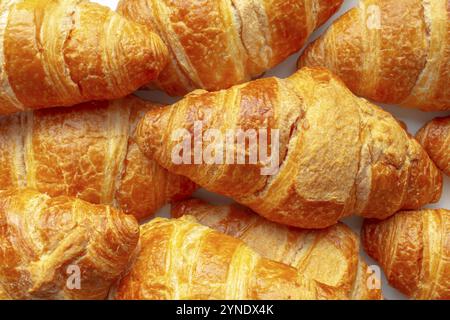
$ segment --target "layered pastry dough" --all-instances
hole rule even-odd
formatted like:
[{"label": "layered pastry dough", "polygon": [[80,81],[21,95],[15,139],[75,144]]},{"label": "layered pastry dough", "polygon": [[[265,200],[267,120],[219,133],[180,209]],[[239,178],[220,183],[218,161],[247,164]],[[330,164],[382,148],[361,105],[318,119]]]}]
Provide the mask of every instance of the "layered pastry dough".
[{"label": "layered pastry dough", "polygon": [[157,218],[141,227],[140,251],[130,272],[121,280],[114,293],[115,299],[150,299],[155,300],[190,299],[224,299],[237,300],[250,299],[254,300],[295,299],[338,299],[343,297],[335,289],[300,275],[295,268],[263,258],[239,240],[215,231],[199,224],[191,216],[172,220]]},{"label": "layered pastry dough", "polygon": [[436,164],[446,175],[450,176],[450,115],[449,117],[437,118],[427,124],[420,130],[416,136],[416,138],[424,148]]},{"label": "layered pastry dough", "polygon": [[271,222],[257,215],[247,208],[238,205],[218,206],[211,205],[197,199],[191,199],[172,206],[172,216],[177,218],[186,215],[193,216],[202,224],[228,235],[241,239],[251,248],[266,258],[289,265],[297,269],[300,274],[337,289],[348,299],[360,300],[371,299],[381,299],[380,281],[371,271],[367,265],[359,256],[359,238],[348,227],[340,223],[323,230],[309,230],[292,228]]},{"label": "layered pastry dough", "polygon": [[[284,224],[306,228],[323,228],[334,224],[339,220],[352,214],[381,219],[386,218],[401,209],[413,209],[438,200],[442,190],[442,175],[416,140],[412,138],[390,114],[362,99],[357,98],[344,86],[342,82],[325,69],[304,68],[287,79],[267,78],[240,85],[224,91],[193,93],[171,107],[155,109],[148,112],[139,124],[137,131],[137,142],[144,153],[172,172],[186,176],[199,185],[211,191],[231,197],[270,220]],[[182,129],[194,138],[196,122],[202,133],[210,129],[218,129],[224,137],[229,129],[233,132],[264,129],[270,138],[274,130],[279,130],[279,138],[268,146],[275,147],[275,142],[279,142],[279,170],[270,175],[263,175],[261,171],[267,164],[264,158],[259,158],[256,164],[250,164],[248,158],[245,165],[233,161],[209,162],[203,161],[199,164],[179,164],[173,161],[173,155],[181,143],[175,135]],[[254,149],[268,151],[256,141],[251,147],[246,142],[244,150],[235,141],[229,149],[236,155],[236,149],[248,156]],[[213,149],[214,139],[203,138],[202,151]],[[183,151],[196,153],[195,144]]]},{"label": "layered pastry dough", "polygon": [[358,7],[351,10],[333,24],[327,32],[307,49],[299,61],[299,67],[308,66],[325,66],[341,77],[351,90],[358,95],[372,99],[378,102],[397,104],[421,109],[426,111],[439,110],[450,110],[450,6],[448,0],[361,0]]},{"label": "layered pastry dough", "polygon": [[167,62],[168,51],[161,39],[142,25],[129,21],[105,7],[83,0],[5,0],[0,2],[0,115],[26,110],[60,106],[68,106],[87,101],[120,98],[132,92],[141,86],[156,78]]},{"label": "layered pastry dough", "polygon": [[133,214],[139,219],[148,217],[168,201],[180,199],[191,194],[195,189],[195,185],[186,178],[169,173],[155,162],[146,158],[140,151],[135,142],[133,135],[138,120],[156,105],[131,96],[126,98],[109,102],[93,102],[69,108],[57,108],[27,112],[0,118],[0,190],[17,187],[30,187],[53,196],[66,195],[75,196],[90,202],[113,205],[120,208],[125,212]]},{"label": "layered pastry dough", "polygon": [[367,253],[379,262],[383,268],[390,283],[406,295],[414,299],[450,299],[450,210],[440,209],[442,210],[426,210],[401,212],[385,221],[365,221],[362,233],[362,240]]},{"label": "layered pastry dough", "polygon": [[93,205],[75,198],[65,197],[53,198],[29,189],[0,191],[0,298],[5,299],[102,299],[106,298],[111,287],[128,266],[137,246],[139,235],[139,227],[135,219],[107,206]]},{"label": "layered pastry dough", "polygon": [[130,19],[146,25],[159,34],[169,48],[170,60],[168,67],[162,72],[157,85],[172,95],[183,95],[197,88],[212,90],[224,89],[236,84],[248,81],[278,64],[291,54],[301,49],[310,34],[336,12],[343,0],[182,0],[121,0],[117,10]]}]

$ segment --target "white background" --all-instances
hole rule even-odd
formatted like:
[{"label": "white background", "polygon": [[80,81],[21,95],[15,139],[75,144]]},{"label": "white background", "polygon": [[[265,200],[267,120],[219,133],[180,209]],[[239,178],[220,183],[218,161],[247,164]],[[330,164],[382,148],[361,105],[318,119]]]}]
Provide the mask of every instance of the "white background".
[{"label": "white background", "polygon": [[[448,113],[426,113],[411,109],[405,109],[394,106],[384,106],[383,107],[408,125],[408,131],[414,134],[428,121],[437,116],[442,116],[450,114]],[[295,54],[276,68],[267,72],[265,76],[275,76],[283,78],[288,76],[296,71],[296,62],[299,54]],[[357,5],[360,0],[346,0],[340,11],[325,25],[313,34],[310,41],[314,40],[324,32],[329,27],[330,23],[352,7]],[[163,93],[158,91],[148,92],[140,94],[141,97],[165,104],[174,103],[176,99],[169,97]],[[445,208],[450,209],[450,177],[445,177],[445,184],[442,198],[439,203],[428,207],[435,208]],[[199,190],[194,196],[202,198],[216,204],[230,203],[231,200],[208,192],[204,190]],[[386,280],[383,275],[383,293],[386,299],[405,299],[405,297],[387,284]],[[355,217],[344,220],[355,232],[359,233],[362,219]],[[96,2],[106,5],[115,10],[119,0],[93,0]],[[158,216],[167,216],[171,207],[167,206],[159,211]],[[376,264],[373,260],[367,257],[364,252],[360,253],[367,258],[369,264]]]}]

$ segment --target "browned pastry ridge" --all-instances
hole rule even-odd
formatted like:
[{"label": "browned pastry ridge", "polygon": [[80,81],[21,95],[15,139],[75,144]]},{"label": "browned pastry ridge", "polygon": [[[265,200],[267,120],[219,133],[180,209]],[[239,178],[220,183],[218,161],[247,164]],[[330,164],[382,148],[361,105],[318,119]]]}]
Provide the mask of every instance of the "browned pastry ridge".
[{"label": "browned pastry ridge", "polygon": [[[152,110],[145,115],[137,128],[137,142],[142,151],[173,173],[184,175],[208,190],[228,196],[270,220],[284,224],[305,228],[321,228],[333,225],[340,219],[353,214],[371,218],[383,219],[402,209],[417,209],[430,202],[438,201],[442,191],[442,175],[416,140],[409,135],[392,115],[362,99],[356,97],[345,87],[341,81],[325,69],[304,68],[287,79],[269,78],[261,79],[218,92],[195,92],[169,108],[160,108]],[[202,133],[214,128],[226,136],[228,130],[257,131],[264,128],[270,138],[272,130],[279,130],[279,170],[272,175],[262,175],[261,169],[266,166],[263,157],[254,165],[247,161],[245,165],[226,161],[211,163],[202,160],[200,164],[175,163],[173,154],[182,142],[174,136],[181,128],[193,137],[198,121],[202,124]],[[229,147],[235,156],[237,150],[249,155],[253,149],[262,149],[257,140],[251,148],[249,143],[245,143],[245,151],[236,142]],[[210,147],[215,141],[203,139],[202,151],[216,149]],[[196,150],[182,150],[194,154]]]},{"label": "browned pastry ridge", "polygon": [[0,114],[14,113],[19,111],[60,106],[69,106],[92,100],[106,100],[124,97],[150,81],[156,78],[167,63],[168,50],[159,37],[144,26],[128,20],[104,6],[83,0],[5,0],[0,2]]},{"label": "browned pastry ridge", "polygon": [[416,138],[424,148],[436,164],[446,175],[450,176],[450,115],[449,117],[437,118],[428,123],[417,133]]},{"label": "browned pastry ridge", "polygon": [[351,10],[335,22],[325,34],[308,47],[299,61],[299,67],[308,66],[321,66],[329,69],[342,78],[351,90],[356,94],[378,102],[395,104],[421,109],[425,111],[450,110],[450,1],[444,0],[362,0],[357,7]]},{"label": "browned pastry ridge", "polygon": [[148,111],[155,107],[153,103],[145,102],[136,97],[130,96],[126,98],[109,102],[92,102],[69,108],[57,108],[25,112],[0,118],[0,190],[21,187],[29,187],[52,196],[66,195],[75,196],[92,203],[112,205],[134,215],[139,219],[147,218],[168,201],[180,199],[191,194],[197,187],[186,178],[172,174],[144,156],[136,145],[133,135],[138,120]]},{"label": "browned pastry ridge", "polygon": [[172,0],[121,0],[117,10],[126,17],[150,27],[154,32],[158,33],[169,48],[170,62],[159,78],[157,85],[171,95],[183,95],[197,88],[212,90],[226,89],[233,85],[249,81],[275,66],[302,48],[310,34],[336,12],[344,0]]},{"label": "browned pastry ridge", "polygon": [[383,268],[390,283],[406,295],[414,299],[450,299],[450,211],[445,209],[427,210],[401,212],[387,220],[381,222],[371,220],[365,221],[362,232],[362,241],[367,253],[379,262]]},{"label": "browned pastry ridge", "polygon": [[191,199],[172,206],[172,216],[177,218],[186,215],[193,216],[202,224],[243,241],[251,248],[266,258],[289,265],[297,269],[298,273],[334,288],[342,293],[343,297],[356,300],[382,299],[379,279],[371,279],[367,264],[359,256],[359,237],[346,226],[341,223],[322,230],[310,230],[293,228],[270,222],[244,207],[235,204],[224,206],[215,206],[198,199]]},{"label": "browned pastry ridge", "polygon": [[[139,226],[133,217],[104,205],[93,205],[75,198],[65,197],[53,198],[30,189],[0,191],[0,298],[7,299],[103,299],[107,297],[111,286],[127,268],[136,249],[139,237]],[[70,279],[71,274],[80,277],[78,285]]]},{"label": "browned pastry ridge", "polygon": [[193,217],[186,216],[179,219],[169,219],[157,218],[146,224],[141,226],[140,251],[130,271],[112,292],[112,296],[117,299],[148,300],[183,300],[197,299],[258,300],[291,299],[295,300],[324,299],[339,299],[343,298],[338,290],[299,274],[296,269],[274,261],[263,258],[239,240],[198,224]]}]

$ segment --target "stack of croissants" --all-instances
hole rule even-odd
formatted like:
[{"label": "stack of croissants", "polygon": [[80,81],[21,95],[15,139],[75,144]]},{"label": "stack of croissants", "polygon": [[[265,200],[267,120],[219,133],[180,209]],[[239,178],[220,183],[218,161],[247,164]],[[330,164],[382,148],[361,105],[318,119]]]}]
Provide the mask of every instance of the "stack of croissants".
[{"label": "stack of croissants", "polygon": [[[450,0],[363,0],[331,25],[327,31],[304,50],[298,62],[298,71],[286,79],[259,77],[303,48],[311,34],[339,10],[344,0],[120,0],[117,12],[87,0],[0,0],[0,299],[341,299],[346,300],[383,299],[382,292],[360,250],[360,237],[340,220],[353,215],[362,217],[361,246],[382,267],[390,284],[411,299],[450,299],[450,209],[422,209],[439,201],[443,193],[443,174],[450,175],[450,116],[431,120],[414,138],[403,123],[370,101],[430,111],[450,111]],[[203,129],[279,130],[279,170],[272,175],[261,175],[262,164],[173,163],[172,154],[176,144],[171,134],[180,128],[192,132],[199,121]],[[183,98],[170,107],[146,101],[130,94],[140,89],[158,89]],[[235,204],[218,206],[190,196],[199,188],[233,199]],[[171,218],[153,218],[157,210],[171,202]],[[74,266],[79,270],[79,287],[67,285]]]}]

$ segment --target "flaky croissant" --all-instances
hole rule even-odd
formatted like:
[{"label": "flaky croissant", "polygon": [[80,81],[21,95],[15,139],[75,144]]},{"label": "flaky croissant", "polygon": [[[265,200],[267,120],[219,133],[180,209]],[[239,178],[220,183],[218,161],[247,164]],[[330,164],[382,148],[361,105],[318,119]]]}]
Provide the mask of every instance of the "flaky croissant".
[{"label": "flaky croissant", "polygon": [[126,17],[148,26],[160,36],[170,49],[170,63],[160,75],[157,85],[172,95],[183,95],[197,88],[212,90],[224,89],[258,76],[281,62],[291,54],[301,49],[312,32],[334,14],[342,4],[343,0],[205,0],[121,0],[117,10]]},{"label": "flaky croissant", "polygon": [[408,296],[415,299],[450,299],[450,211],[443,209],[438,210],[427,210],[402,212],[382,222],[369,220],[365,221],[362,232],[362,241],[367,253],[379,262],[383,268],[390,283],[395,287]]},{"label": "flaky croissant", "polygon": [[133,135],[137,122],[147,112],[156,106],[131,96],[126,98],[109,102],[92,102],[69,108],[57,108],[25,112],[0,118],[0,190],[18,187],[30,187],[53,196],[65,195],[74,196],[93,203],[113,205],[120,208],[125,212],[135,215],[139,219],[148,217],[168,201],[179,199],[192,193],[196,186],[186,178],[169,173],[155,162],[146,158],[140,151],[135,142]]},{"label": "flaky croissant", "polygon": [[448,0],[361,0],[359,6],[350,11],[334,23],[326,33],[309,47],[299,61],[299,67],[308,66],[325,66],[340,76],[353,92],[360,96],[366,97],[379,102],[398,104],[427,111],[438,110],[450,110],[450,92],[449,88],[450,78],[450,8]]},{"label": "flaky croissant", "polygon": [[156,78],[167,62],[168,51],[161,39],[142,25],[129,21],[105,7],[83,0],[6,0],[0,2],[0,115],[26,110],[60,106],[68,106],[87,101],[113,99],[122,97],[132,92],[141,86]]},{"label": "flaky croissant", "polygon": [[202,224],[221,232],[240,239],[245,242],[248,246],[266,258],[289,265],[297,269],[298,273],[341,291],[344,297],[357,300],[368,299],[382,299],[378,279],[370,279],[371,273],[367,265],[359,256],[359,238],[348,227],[340,223],[323,230],[312,230],[296,229],[273,223],[257,215],[250,210],[238,205],[218,206],[210,205],[198,199],[191,199],[172,206],[171,215],[176,218],[186,215],[193,216]]},{"label": "flaky croissant", "polygon": [[424,148],[436,164],[446,175],[450,176],[450,115],[449,117],[437,118],[427,124],[417,133],[416,138]]},{"label": "flaky croissant", "polygon": [[239,300],[248,299],[257,300],[294,299],[341,299],[340,294],[334,289],[299,274],[296,269],[280,263],[263,258],[239,240],[215,231],[197,223],[195,218],[188,216],[172,220],[157,218],[141,227],[140,251],[129,273],[123,277],[112,295],[117,299],[147,300],[224,299]]},{"label": "flaky croissant", "polygon": [[[234,87],[226,91],[193,93],[171,107],[155,109],[147,113],[141,121],[137,130],[137,141],[142,151],[172,172],[186,176],[199,185],[211,191],[231,197],[270,220],[284,224],[306,228],[323,228],[334,224],[339,220],[352,214],[373,218],[384,219],[401,209],[413,209],[438,200],[442,190],[442,175],[416,140],[412,138],[390,114],[362,99],[357,98],[335,77],[325,69],[304,68],[287,79],[267,78]],[[253,145],[245,143],[245,150],[240,150],[235,138],[234,144],[225,143],[227,159],[213,163],[204,161],[179,164],[174,157],[181,143],[177,136],[181,129],[195,139],[199,136],[196,130],[206,134],[208,129],[217,129],[224,136],[239,129],[245,133],[252,129],[255,133],[264,128],[269,139],[275,130],[279,130],[279,137],[267,146],[274,149],[278,141],[279,152],[272,152],[269,163],[279,155],[279,161],[269,175],[263,175],[262,169],[266,168],[266,159],[260,157],[254,165],[247,158],[244,165],[236,161],[236,149],[245,155],[266,149],[255,139]],[[221,146],[221,142],[200,137],[203,153]],[[183,140],[183,151],[196,155],[198,149],[195,142],[185,149]],[[234,159],[230,162],[227,155],[232,152]]]},{"label": "flaky croissant", "polygon": [[76,198],[64,197],[53,198],[29,189],[0,191],[0,297],[7,299],[105,299],[111,287],[128,266],[132,257],[135,252],[139,237],[139,226],[133,217],[106,206],[90,204]]}]

